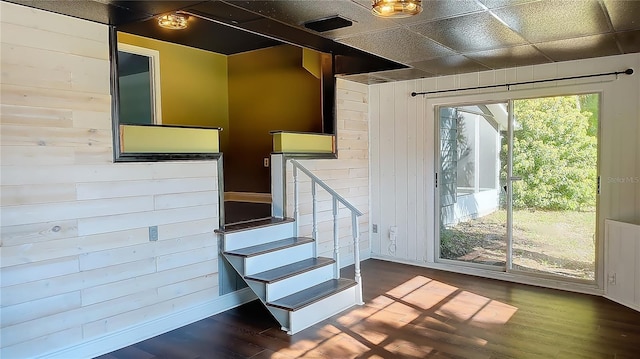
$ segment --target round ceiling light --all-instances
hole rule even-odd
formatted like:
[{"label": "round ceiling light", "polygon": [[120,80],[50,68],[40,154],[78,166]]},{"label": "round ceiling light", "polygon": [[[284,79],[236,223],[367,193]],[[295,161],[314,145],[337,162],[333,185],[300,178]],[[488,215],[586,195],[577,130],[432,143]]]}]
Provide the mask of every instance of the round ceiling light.
[{"label": "round ceiling light", "polygon": [[421,0],[373,0],[373,7],[372,12],[375,16],[390,18],[400,18],[407,17],[419,14],[422,10]]},{"label": "round ceiling light", "polygon": [[174,30],[179,30],[187,28],[187,15],[178,13],[172,13],[166,14],[158,17],[158,23],[161,27]]}]

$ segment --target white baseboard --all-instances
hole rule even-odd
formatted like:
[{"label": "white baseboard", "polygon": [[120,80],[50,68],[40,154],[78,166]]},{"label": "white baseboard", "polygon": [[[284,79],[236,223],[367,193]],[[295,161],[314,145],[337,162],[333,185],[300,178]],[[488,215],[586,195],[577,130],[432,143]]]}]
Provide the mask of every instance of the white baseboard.
[{"label": "white baseboard", "polygon": [[604,291],[593,284],[588,284],[576,283],[560,280],[542,278],[507,272],[469,267],[448,264],[413,261],[382,255],[372,254],[370,258],[397,263],[405,264],[432,269],[493,279],[522,284],[537,286],[591,295],[604,296]]},{"label": "white baseboard", "polygon": [[191,308],[174,313],[167,316],[146,322],[112,333],[77,344],[73,346],[38,356],[38,358],[58,358],[62,359],[75,358],[91,358],[105,354],[167,332],[249,302],[257,298],[250,288],[243,289],[221,296]]},{"label": "white baseboard", "polygon": [[225,192],[224,197],[225,201],[249,202],[252,203],[272,203],[272,197],[271,193],[265,193],[243,192]]},{"label": "white baseboard", "polygon": [[607,295],[604,295],[604,297],[612,301],[625,306],[636,311],[640,312],[640,306],[635,304],[636,303],[630,303],[623,300],[618,299],[611,297]]}]

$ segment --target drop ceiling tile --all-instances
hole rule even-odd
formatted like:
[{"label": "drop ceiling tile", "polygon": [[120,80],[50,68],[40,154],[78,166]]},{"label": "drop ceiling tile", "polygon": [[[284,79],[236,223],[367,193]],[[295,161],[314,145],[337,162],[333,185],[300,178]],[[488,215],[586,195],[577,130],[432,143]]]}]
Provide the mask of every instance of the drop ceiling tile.
[{"label": "drop ceiling tile", "polygon": [[624,53],[631,53],[640,52],[640,31],[630,31],[628,32],[620,32],[615,34],[616,37],[621,46]]},{"label": "drop ceiling tile", "polygon": [[353,75],[341,76],[339,77],[350,81],[351,81],[369,85],[382,83],[391,82],[391,81],[373,76],[368,74],[364,74],[360,75]]},{"label": "drop ceiling tile", "polygon": [[341,43],[357,48],[366,52],[373,53],[385,58],[393,60],[402,63],[416,62],[421,60],[439,57],[453,54],[455,53],[418,34],[403,28],[397,28],[395,29],[358,35],[352,37],[348,37],[338,40]]},{"label": "drop ceiling tile", "polygon": [[393,20],[399,23],[405,25],[422,22],[427,22],[477,12],[483,11],[484,9],[477,1],[469,0],[444,1],[442,0],[436,1],[432,0],[422,0],[423,10],[419,15]]},{"label": "drop ceiling tile", "polygon": [[517,5],[531,2],[540,1],[542,0],[480,0],[485,6],[491,9],[504,7],[509,6]]},{"label": "drop ceiling tile", "polygon": [[338,15],[354,22],[352,26],[331,31],[323,32],[322,36],[333,39],[355,34],[389,28],[397,27],[397,24],[390,20],[376,17],[370,13],[368,9],[361,5],[347,0],[326,0],[320,1],[298,0],[291,0],[285,1],[281,0],[271,1],[240,1],[232,0],[227,2],[258,13],[264,16],[292,25],[304,28],[303,24],[310,21],[322,19]]},{"label": "drop ceiling tile", "polygon": [[386,79],[394,81],[399,81],[416,79],[432,77],[435,75],[418,69],[412,68],[403,69],[386,71],[372,73],[372,75],[377,77]]},{"label": "drop ceiling tile", "polygon": [[496,15],[513,29],[518,32],[527,40],[532,43],[552,41],[598,34],[610,31],[607,19],[599,3],[595,0],[582,0],[578,1],[568,0],[555,0],[529,3],[518,6],[509,7],[493,10]]},{"label": "drop ceiling tile", "polygon": [[444,57],[412,63],[408,64],[417,69],[437,75],[445,75],[465,73],[489,70],[489,68],[478,63],[462,55],[454,55],[452,56]]},{"label": "drop ceiling tile", "polygon": [[604,2],[614,27],[616,31],[627,30],[635,30],[640,29],[640,1],[618,0],[605,0]]},{"label": "drop ceiling tile", "polygon": [[547,63],[551,61],[532,46],[526,45],[513,47],[465,54],[468,57],[478,62],[494,69],[533,65],[538,64]]},{"label": "drop ceiling tile", "polygon": [[535,44],[536,47],[554,61],[565,61],[588,58],[622,54],[618,48],[613,34],[599,35],[577,38]]},{"label": "drop ceiling tile", "polygon": [[479,51],[512,46],[527,43],[517,34],[497,20],[487,12],[473,14],[410,26],[409,28],[456,51],[461,52]]}]

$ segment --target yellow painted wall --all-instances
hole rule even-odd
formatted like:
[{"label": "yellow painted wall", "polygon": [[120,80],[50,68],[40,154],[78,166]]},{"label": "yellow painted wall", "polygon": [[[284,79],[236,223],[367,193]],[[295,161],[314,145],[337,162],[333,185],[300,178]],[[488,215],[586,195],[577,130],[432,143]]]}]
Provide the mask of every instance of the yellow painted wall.
[{"label": "yellow painted wall", "polygon": [[302,49],[291,45],[283,45],[274,47],[228,56],[229,94],[229,113],[231,120],[231,150],[229,154],[225,153],[225,191],[270,192],[270,169],[263,166],[263,158],[268,157],[272,150],[272,139],[269,132],[275,130],[310,132],[322,132],[321,85],[320,80],[303,68]]},{"label": "yellow painted wall", "polygon": [[229,106],[227,64],[227,56],[194,48],[119,32],[118,41],[124,43],[156,50],[160,52],[160,60],[162,123],[169,125],[185,125],[209,127],[223,127],[220,138],[220,145],[223,152],[228,149],[230,132],[229,119]]}]

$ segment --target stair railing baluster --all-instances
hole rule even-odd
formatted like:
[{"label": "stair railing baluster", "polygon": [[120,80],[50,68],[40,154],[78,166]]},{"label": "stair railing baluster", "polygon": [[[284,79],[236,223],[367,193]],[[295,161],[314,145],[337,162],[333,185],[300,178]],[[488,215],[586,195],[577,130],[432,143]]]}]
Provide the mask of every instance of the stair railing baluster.
[{"label": "stair railing baluster", "polygon": [[298,177],[298,173],[297,168],[294,164],[293,169],[294,192],[294,216],[295,224],[294,229],[295,231],[294,235],[298,237],[299,219],[299,204]]},{"label": "stair railing baluster", "polygon": [[[299,229],[299,209],[298,170],[311,179],[312,204],[313,208],[312,219],[312,236],[315,241],[315,255],[317,258],[318,250],[318,223],[317,213],[318,209],[317,190],[317,185],[325,190],[332,198],[333,229],[334,251],[333,255],[335,263],[334,268],[334,276],[337,280],[340,276],[339,241],[339,228],[338,217],[340,204],[344,205],[351,213],[352,219],[352,232],[354,251],[355,281],[357,282],[356,295],[356,302],[363,305],[362,294],[362,284],[360,260],[359,245],[360,238],[358,217],[364,215],[360,211],[318,177],[293,158],[288,158],[284,157],[284,168],[286,168],[286,161],[292,162],[294,185],[294,213],[296,236]],[[283,198],[283,203],[287,200]]]},{"label": "stair railing baluster", "polygon": [[356,292],[356,302],[360,305],[364,304],[362,294],[362,282],[360,264],[359,243],[360,239],[358,218],[356,214],[352,212],[352,225],[354,248],[354,258],[355,278],[354,278],[357,283]]},{"label": "stair railing baluster", "polygon": [[333,231],[334,247],[334,251],[335,269],[334,278],[340,278],[339,252],[339,242],[338,219],[338,202],[336,197],[333,197]]},{"label": "stair railing baluster", "polygon": [[316,182],[313,178],[311,182],[312,190],[312,237],[315,241],[314,250],[314,257],[318,256],[318,237],[317,214],[317,205],[316,186]]}]

